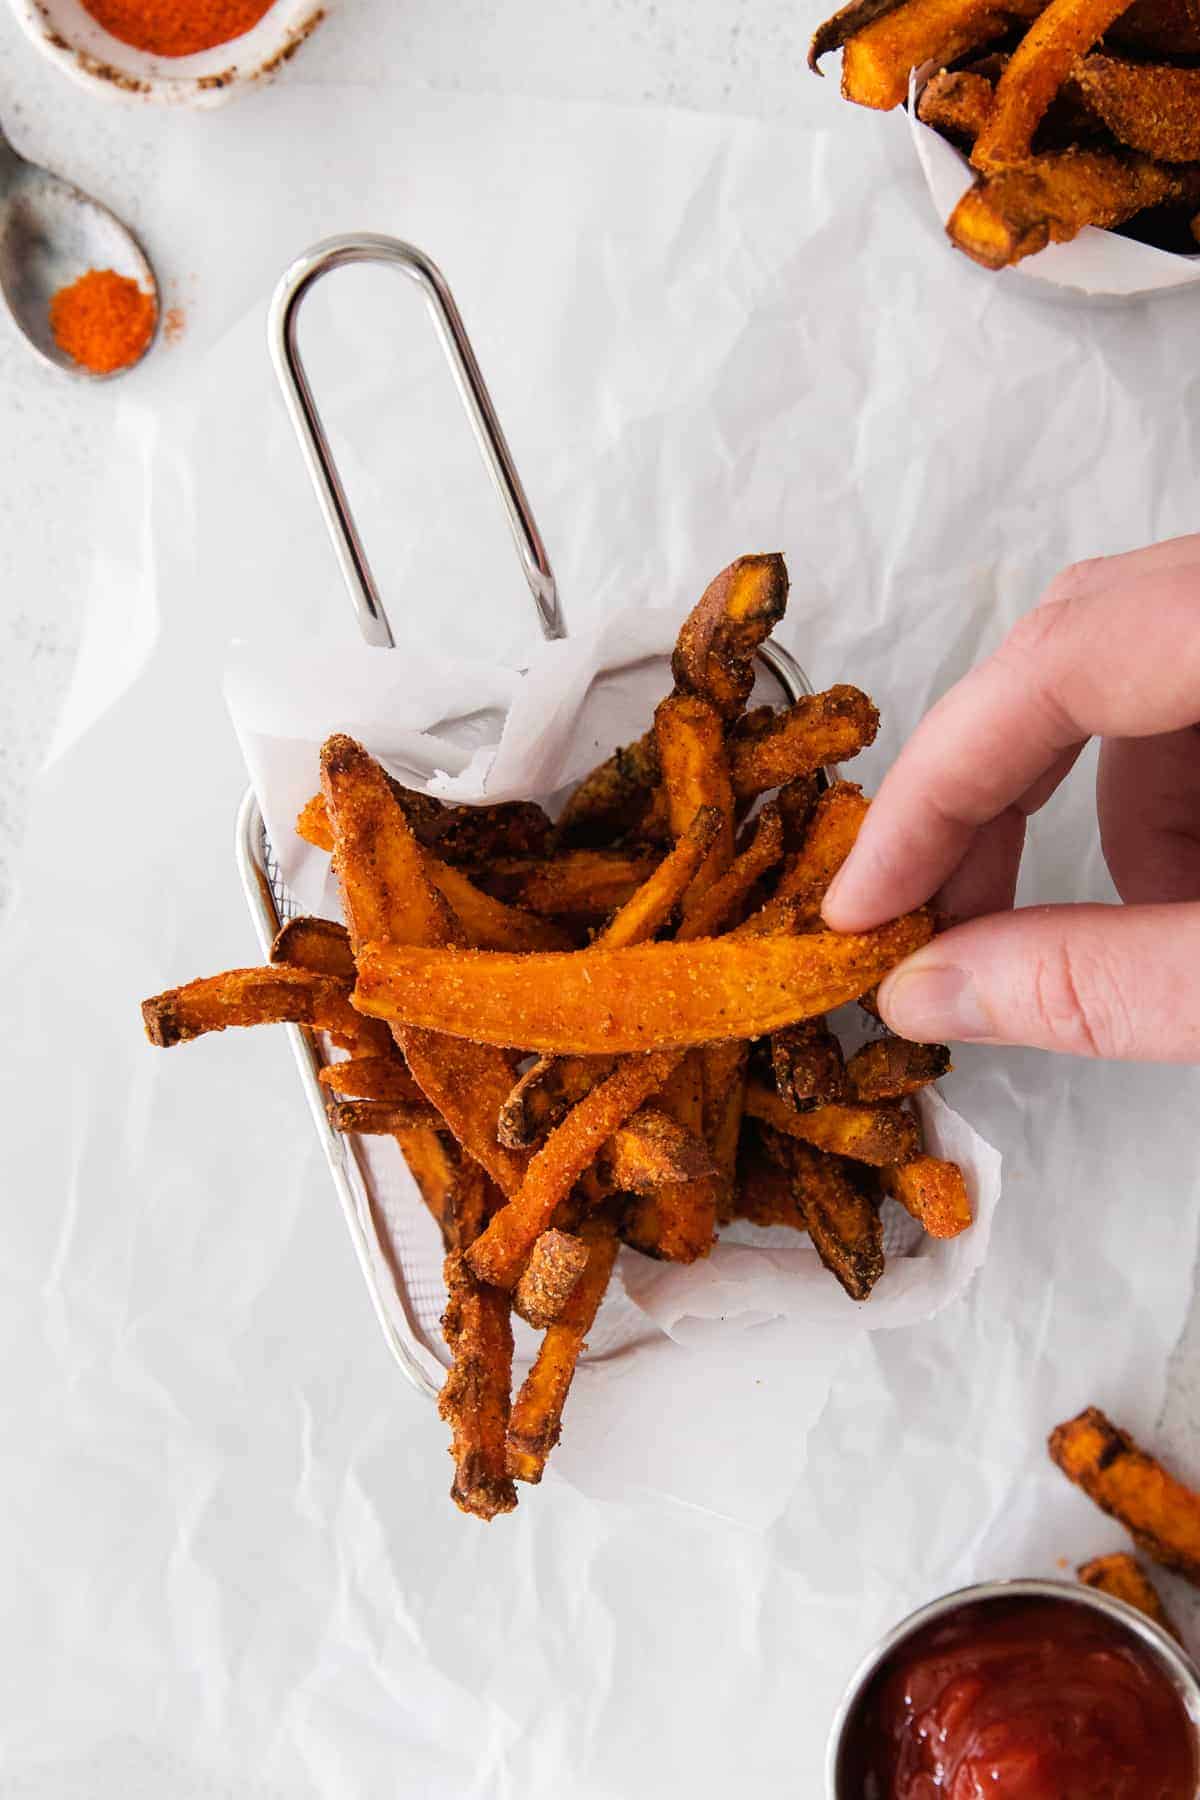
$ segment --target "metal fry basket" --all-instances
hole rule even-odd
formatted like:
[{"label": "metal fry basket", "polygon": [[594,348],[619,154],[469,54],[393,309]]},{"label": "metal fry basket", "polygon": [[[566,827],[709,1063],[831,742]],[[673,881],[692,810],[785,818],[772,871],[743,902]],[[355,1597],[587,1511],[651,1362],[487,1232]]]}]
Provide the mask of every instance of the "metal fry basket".
[{"label": "metal fry basket", "polygon": [[[387,613],[348,501],[300,354],[297,325],[305,297],[322,277],[351,264],[373,264],[395,269],[420,287],[493,488],[507,516],[540,633],[548,640],[565,636],[566,627],[549,558],[452,294],[438,268],[417,248],[384,236],[365,234],[329,239],[302,256],[283,276],[270,306],[268,334],[271,357],[365,642],[387,649],[394,643]],[[327,1058],[322,1044],[291,1025],[287,1030],[309,1108],[377,1316],[396,1361],[413,1384],[433,1398],[439,1390],[447,1360],[438,1325],[445,1301],[440,1238],[396,1145],[387,1139],[346,1137],[332,1129],[318,1075]],[[236,855],[241,880],[264,954],[284,922],[298,912],[271,847],[253,789],[243,799],[237,820]],[[655,1334],[615,1284],[590,1335],[584,1363],[626,1355]],[[759,652],[765,678],[787,704],[811,689],[800,667],[784,648],[770,642]],[[516,1362],[530,1362],[538,1341],[530,1329],[516,1319]]]}]

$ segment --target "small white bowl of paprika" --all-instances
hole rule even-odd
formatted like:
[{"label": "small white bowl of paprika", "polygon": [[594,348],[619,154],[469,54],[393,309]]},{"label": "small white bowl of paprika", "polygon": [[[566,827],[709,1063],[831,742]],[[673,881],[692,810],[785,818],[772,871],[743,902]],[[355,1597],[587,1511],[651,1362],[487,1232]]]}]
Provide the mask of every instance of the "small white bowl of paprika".
[{"label": "small white bowl of paprika", "polygon": [[9,0],[18,21],[37,48],[67,74],[93,91],[165,104],[211,107],[270,79],[304,43],[326,15],[323,0]]}]

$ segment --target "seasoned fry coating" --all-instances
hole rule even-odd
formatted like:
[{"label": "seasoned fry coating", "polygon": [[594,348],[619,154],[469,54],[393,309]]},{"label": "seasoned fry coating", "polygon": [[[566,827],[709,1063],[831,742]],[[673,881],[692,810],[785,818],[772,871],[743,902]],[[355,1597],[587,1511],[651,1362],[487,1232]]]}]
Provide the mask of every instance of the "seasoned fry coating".
[{"label": "seasoned fry coating", "polygon": [[480,884],[496,896],[541,915],[602,919],[627,903],[639,887],[654,873],[658,860],[641,853],[579,849],[565,852],[551,860],[500,860],[479,872]]},{"label": "seasoned fry coating", "polygon": [[773,1074],[780,1097],[789,1107],[801,1111],[847,1098],[846,1066],[840,1045],[822,1018],[803,1021],[774,1034],[770,1041]]},{"label": "seasoned fry coating", "polygon": [[[457,1144],[447,1133],[428,1127],[414,1127],[395,1133],[397,1143],[428,1210],[441,1227],[446,1249],[453,1249],[455,1236],[452,1215],[455,1192],[463,1183],[462,1157]],[[478,1165],[470,1164],[471,1168],[482,1178]]]},{"label": "seasoned fry coating", "polygon": [[534,1328],[544,1330],[560,1315],[588,1261],[588,1245],[583,1239],[563,1231],[552,1228],[541,1233],[535,1242],[528,1262],[513,1293],[513,1310]]},{"label": "seasoned fry coating", "polygon": [[842,48],[849,38],[903,4],[906,0],[849,0],[849,4],[843,6],[833,16],[818,27],[811,40],[807,61],[812,73],[823,74],[818,65],[820,58],[830,52]]},{"label": "seasoned fry coating", "polygon": [[[497,856],[542,855],[547,848],[552,827],[542,807],[526,802],[452,806],[406,787],[384,772],[390,789],[417,841],[454,866],[475,868]],[[331,852],[334,840],[324,794],[318,793],[307,802],[296,821],[297,835],[317,847]]]},{"label": "seasoned fry coating", "polygon": [[607,1186],[615,1192],[647,1194],[664,1185],[708,1176],[716,1172],[706,1143],[657,1106],[644,1105],[611,1135],[601,1152],[597,1166]]},{"label": "seasoned fry coating", "polygon": [[1048,1443],[1050,1456],[1066,1476],[1089,1496],[1096,1505],[1119,1521],[1145,1553],[1164,1566],[1176,1570],[1195,1585],[1200,1585],[1200,1494],[1183,1485],[1094,1406],[1054,1429]]},{"label": "seasoned fry coating", "polygon": [[885,1167],[880,1175],[884,1189],[894,1198],[919,1222],[930,1237],[944,1239],[959,1235],[972,1224],[972,1214],[963,1174],[957,1164],[927,1155],[918,1155],[904,1163]]},{"label": "seasoned fry coating", "polygon": [[398,1051],[394,1050],[392,1054],[366,1057],[354,1057],[325,1065],[319,1073],[320,1083],[339,1097],[407,1103],[420,1101],[424,1096]]},{"label": "seasoned fry coating", "polygon": [[1075,70],[1073,82],[1087,104],[1120,142],[1159,161],[1183,163],[1200,160],[1200,68],[1138,63],[1094,53]]},{"label": "seasoned fry coating", "polygon": [[446,1258],[445,1271],[448,1299],[441,1326],[453,1360],[439,1397],[439,1414],[452,1429],[451,1453],[456,1468],[450,1496],[462,1511],[487,1520],[516,1506],[516,1495],[507,1468],[506,1444],[513,1345],[508,1296],[476,1280],[461,1252],[453,1250]]},{"label": "seasoned fry coating", "polygon": [[436,1129],[442,1124],[441,1115],[423,1098],[413,1101],[351,1100],[334,1102],[328,1107],[328,1116],[333,1127],[340,1132],[368,1135],[395,1135],[415,1127],[428,1127]]},{"label": "seasoned fry coating", "polygon": [[833,1103],[798,1112],[760,1082],[749,1083],[745,1103],[747,1113],[784,1134],[840,1156],[879,1167],[907,1161],[920,1152],[919,1132],[912,1115],[893,1105],[873,1106]]},{"label": "seasoned fry coating", "polygon": [[770,729],[753,738],[733,744],[731,766],[734,794],[743,798],[779,786],[854,755],[873,742],[878,730],[879,714],[869,697],[853,686],[841,684],[819,694],[803,696],[779,716]]},{"label": "seasoned fry coating", "polygon": [[[803,935],[730,936],[687,943],[654,942],[614,951],[597,949],[567,954],[539,953],[523,957],[488,952],[369,944],[360,953],[355,1005],[369,1014],[495,1045],[508,1045],[544,1053],[602,1054],[644,1050],[669,1042],[684,1046],[763,1035],[852,1000],[931,937],[933,926],[923,910],[861,935],[816,931]],[[407,1058],[421,1085],[429,1091],[405,1041]]]},{"label": "seasoned fry coating", "polygon": [[785,850],[792,852],[800,846],[811,822],[812,814],[822,791],[822,777],[818,772],[794,778],[781,787],[775,799],[783,825]]},{"label": "seasoned fry coating", "polygon": [[801,847],[787,862],[776,891],[776,900],[788,899],[798,903],[807,914],[817,918],[825,894],[835,875],[850,854],[870,804],[857,784],[839,781],[830,786],[817,802]]},{"label": "seasoned fry coating", "polygon": [[1129,1552],[1118,1552],[1096,1557],[1078,1566],[1077,1575],[1081,1583],[1121,1600],[1144,1614],[1179,1641],[1180,1633],[1167,1611],[1157,1591],[1134,1557]]},{"label": "seasoned fry coating", "polygon": [[783,826],[778,807],[771,804],[763,808],[755,824],[754,834],[747,848],[736,856],[726,873],[700,894],[684,902],[684,918],[675,935],[677,941],[683,942],[713,935],[735,920],[757,884],[779,860],[783,851]]},{"label": "seasoned fry coating", "polygon": [[728,719],[740,713],[754,686],[754,660],[756,651],[783,616],[787,603],[788,579],[783,557],[775,553],[740,557],[712,581],[679,631],[671,667],[678,688],[709,700]]},{"label": "seasoned fry coating", "polygon": [[763,1133],[767,1148],[790,1170],[795,1196],[799,1202],[814,1249],[851,1299],[860,1302],[866,1300],[884,1268],[882,1227],[877,1210],[851,1164],[801,1143],[780,1139],[769,1131]]},{"label": "seasoned fry coating", "polygon": [[[462,932],[441,895],[429,883],[423,855],[378,764],[352,739],[339,735],[328,740],[321,753],[322,786],[335,836],[334,860],[352,943],[358,950],[367,936],[434,945],[452,944]],[[396,1034],[409,1067],[425,1095],[439,1111],[457,1139],[507,1194],[517,1191],[525,1173],[525,1158],[498,1143],[495,1127],[501,1105],[511,1090],[514,1075],[511,1059],[493,1048],[406,1026]]]},{"label": "seasoned fry coating", "polygon": [[981,74],[965,71],[943,71],[931,77],[921,92],[918,102],[918,116],[923,123],[972,144],[983,129],[991,112],[994,94],[993,83]]},{"label": "seasoned fry coating", "polygon": [[575,1104],[611,1073],[616,1065],[616,1057],[547,1056],[539,1058],[515,1084],[500,1106],[498,1118],[499,1142],[513,1149],[529,1149],[555,1126]]},{"label": "seasoned fry coating", "polygon": [[715,1235],[718,1201],[723,1184],[714,1175],[676,1183],[666,1183],[652,1192],[634,1200],[627,1211],[622,1229],[624,1240],[642,1253],[659,1260],[688,1264],[709,1255]]},{"label": "seasoned fry coating", "polygon": [[561,1436],[563,1410],[577,1362],[611,1276],[618,1246],[610,1222],[595,1219],[583,1227],[588,1249],[588,1262],[558,1320],[548,1327],[537,1357],[515,1400],[508,1429],[507,1466],[511,1476],[529,1484],[541,1480],[547,1457]]},{"label": "seasoned fry coating", "polygon": [[1133,0],[1133,4],[1115,21],[1106,36],[1106,41],[1130,48],[1143,55],[1158,56],[1200,56],[1200,9],[1195,0]]},{"label": "seasoned fry coating", "polygon": [[573,945],[570,935],[552,921],[503,902],[486,893],[460,871],[425,851],[424,864],[428,878],[448,903],[462,929],[466,941],[480,948],[519,951],[542,949],[567,949]]},{"label": "seasoned fry coating", "polygon": [[1053,242],[1069,241],[1086,225],[1109,226],[1119,224],[1147,207],[1200,197],[1200,177],[1189,167],[1161,165],[1132,153],[1118,154],[1073,148],[1028,159],[1026,165],[979,180],[958,202],[945,229],[955,245],[979,264],[992,269],[1009,267]]},{"label": "seasoned fry coating", "polygon": [[717,1170],[726,1189],[733,1183],[744,1107],[748,1073],[749,1045],[741,1040],[731,1040],[705,1048],[702,1056],[704,1135]]},{"label": "seasoned fry coating", "polygon": [[864,1102],[886,1101],[905,1098],[943,1077],[952,1067],[949,1048],[945,1045],[910,1042],[890,1035],[865,1044],[846,1063],[846,1078],[853,1097]]},{"label": "seasoned fry coating", "polygon": [[971,159],[976,168],[991,173],[1018,167],[1030,158],[1034,134],[1050,104],[1080,58],[1098,41],[1129,4],[1129,0],[1052,0],[1027,30],[1000,77],[988,119],[976,139]]},{"label": "seasoned fry coating", "polygon": [[694,695],[674,694],[661,702],[654,716],[671,832],[677,838],[685,833],[700,808],[717,808],[722,826],[700,872],[694,880],[694,892],[701,893],[723,874],[733,859],[733,802],[722,715],[712,703]]},{"label": "seasoned fry coating", "polygon": [[334,842],[332,829],[330,825],[324,795],[318,792],[305,803],[297,817],[295,827],[297,835],[314,847],[328,852],[332,851]]},{"label": "seasoned fry coating", "polygon": [[468,1253],[472,1271],[481,1279],[503,1288],[514,1286],[536,1238],[550,1223],[555,1210],[615,1131],[666,1080],[679,1058],[677,1051],[659,1052],[624,1060],[609,1078],[577,1104],[532,1158],[523,1185],[514,1198],[497,1214]]},{"label": "seasoned fry coating", "polygon": [[373,1054],[387,1048],[371,1022],[352,1006],[346,981],[316,974],[305,969],[271,965],[229,971],[168,990],[141,1003],[146,1036],[157,1047],[170,1047],[212,1032],[269,1023],[291,1023],[328,1033],[340,1047]]},{"label": "seasoned fry coating", "polygon": [[899,105],[907,95],[910,70],[930,60],[947,65],[980,46],[1003,36],[1016,16],[1031,16],[1037,7],[1000,0],[908,0],[905,4],[874,21],[846,41],[843,58],[841,91],[847,100],[881,110]]},{"label": "seasoned fry coating", "polygon": [[349,984],[354,982],[356,971],[348,933],[342,924],[316,917],[301,916],[289,920],[277,934],[271,948],[269,960],[273,963],[307,969],[311,972],[333,976]]},{"label": "seasoned fry coating", "polygon": [[683,898],[723,827],[722,813],[715,807],[700,807],[672,850],[596,938],[595,943],[612,949],[645,941],[654,936]]}]

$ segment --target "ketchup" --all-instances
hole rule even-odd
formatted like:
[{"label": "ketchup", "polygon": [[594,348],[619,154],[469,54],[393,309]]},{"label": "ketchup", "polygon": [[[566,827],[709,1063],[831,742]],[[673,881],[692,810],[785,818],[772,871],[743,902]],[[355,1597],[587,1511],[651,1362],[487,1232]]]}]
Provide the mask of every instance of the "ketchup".
[{"label": "ketchup", "polygon": [[1179,1696],[1152,1655],[1120,1622],[1069,1600],[1014,1598],[975,1603],[935,1621],[898,1648],[872,1680],[852,1717],[839,1775],[843,1800],[1118,1800],[1197,1800],[1195,1731]]}]

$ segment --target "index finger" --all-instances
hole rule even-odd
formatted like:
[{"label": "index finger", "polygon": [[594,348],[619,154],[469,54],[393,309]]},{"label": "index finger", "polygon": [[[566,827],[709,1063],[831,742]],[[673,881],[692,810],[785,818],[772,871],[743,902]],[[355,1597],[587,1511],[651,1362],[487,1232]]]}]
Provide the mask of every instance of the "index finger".
[{"label": "index finger", "polygon": [[996,653],[956,685],[927,715],[880,788],[850,856],[825,899],[824,919],[836,931],[861,931],[926,902],[957,867],[980,829],[1014,804],[1034,811],[1053,791],[1052,771],[1066,772],[1072,750],[1095,734],[1134,738],[1175,730],[1200,718],[1200,565],[1143,566],[1130,559],[1118,584],[1051,601],[1022,619]]}]

